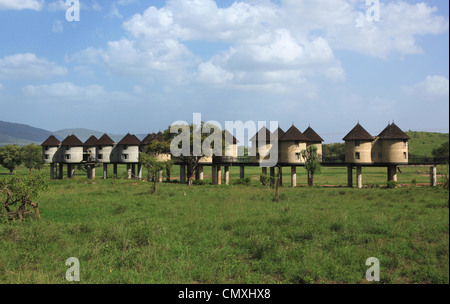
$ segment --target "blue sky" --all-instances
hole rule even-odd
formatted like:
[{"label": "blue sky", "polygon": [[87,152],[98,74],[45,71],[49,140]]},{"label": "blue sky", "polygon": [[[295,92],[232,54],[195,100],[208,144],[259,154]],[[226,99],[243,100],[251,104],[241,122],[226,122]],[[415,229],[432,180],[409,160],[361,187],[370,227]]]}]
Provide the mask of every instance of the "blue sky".
[{"label": "blue sky", "polygon": [[372,20],[365,14],[374,4],[366,5],[366,0],[248,0],[244,1],[182,0],[159,1],[119,0],[81,0],[80,22],[66,21],[66,0],[0,0],[0,120],[22,123],[55,131],[60,129],[82,127],[113,133],[146,133],[165,129],[172,122],[180,120],[192,122],[193,113],[202,113],[203,120],[215,120],[225,125],[225,121],[278,121],[283,129],[288,129],[293,123],[302,131],[310,125],[328,142],[338,142],[359,121],[371,134],[376,135],[393,119],[403,129],[449,132],[449,3],[445,1],[394,1],[380,0],[380,21]]}]

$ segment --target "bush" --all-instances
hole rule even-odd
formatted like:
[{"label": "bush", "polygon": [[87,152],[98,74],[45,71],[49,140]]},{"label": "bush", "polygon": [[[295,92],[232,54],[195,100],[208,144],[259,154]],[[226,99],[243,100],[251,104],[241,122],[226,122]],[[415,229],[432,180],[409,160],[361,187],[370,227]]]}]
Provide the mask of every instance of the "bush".
[{"label": "bush", "polygon": [[274,177],[263,174],[261,175],[260,176],[260,181],[262,185],[267,187],[272,188],[275,186],[276,178]]},{"label": "bush", "polygon": [[390,189],[394,189],[397,188],[398,184],[396,181],[389,181],[387,184],[386,188]]},{"label": "bush", "polygon": [[192,183],[195,185],[202,186],[202,185],[206,185],[208,183],[204,180],[196,180]]},{"label": "bush", "polygon": [[235,181],[234,184],[239,185],[241,185],[250,186],[251,182],[251,179],[248,177],[244,177],[246,178],[242,178]]}]

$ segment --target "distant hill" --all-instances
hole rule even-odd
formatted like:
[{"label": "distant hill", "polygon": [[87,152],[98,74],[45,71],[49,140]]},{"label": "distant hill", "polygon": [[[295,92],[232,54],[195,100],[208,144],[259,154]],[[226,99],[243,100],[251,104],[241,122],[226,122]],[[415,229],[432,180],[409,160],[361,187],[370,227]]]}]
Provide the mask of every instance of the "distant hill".
[{"label": "distant hill", "polygon": [[[54,135],[61,141],[68,136],[74,134],[83,142],[93,135],[100,138],[105,132],[80,128],[59,130],[54,132],[29,126],[29,125],[0,121],[0,146],[15,144],[22,146],[32,143],[40,144],[46,140],[50,135]],[[119,142],[126,134],[113,134],[107,133],[114,141]],[[136,136],[142,140],[147,134],[136,134]]]},{"label": "distant hill", "polygon": [[449,140],[449,133],[418,132],[410,131],[405,133],[412,138],[411,139],[409,145],[409,150],[411,154],[419,156],[424,156],[431,157],[433,149],[438,147]]}]

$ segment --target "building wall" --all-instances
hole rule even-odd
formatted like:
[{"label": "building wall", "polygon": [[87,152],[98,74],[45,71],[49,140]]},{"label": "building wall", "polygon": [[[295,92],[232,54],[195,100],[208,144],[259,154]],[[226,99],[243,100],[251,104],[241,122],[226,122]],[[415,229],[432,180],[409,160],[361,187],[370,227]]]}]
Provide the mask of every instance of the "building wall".
[{"label": "building wall", "polygon": [[90,155],[90,161],[95,161],[97,157],[96,151],[96,147],[89,147],[86,152],[87,153],[91,154]]},{"label": "building wall", "polygon": [[[70,164],[77,163],[81,163],[83,160],[84,147],[75,147],[63,146],[61,148],[63,159],[62,157],[62,162]],[[70,156],[70,158],[67,157]]]},{"label": "building wall", "polygon": [[225,154],[222,156],[228,157],[232,157],[236,158],[238,155],[238,148],[236,144],[230,144],[226,143],[225,146]]},{"label": "building wall", "polygon": [[112,158],[113,146],[99,146],[95,148],[96,152],[96,159],[98,163],[108,163],[112,162]]},{"label": "building wall", "polygon": [[[115,158],[116,162],[125,163],[138,163],[139,161],[139,146],[130,146],[118,145],[116,150],[117,152],[114,158],[114,152],[113,155],[113,161]],[[127,157],[124,156],[127,155]]]},{"label": "building wall", "polygon": [[252,143],[256,144],[256,154],[260,156],[259,157],[255,156],[252,157],[252,161],[255,162],[259,162],[262,160],[269,160],[270,158],[270,152],[272,149],[272,144],[265,144],[260,147],[259,148],[259,143],[257,144],[254,142]]},{"label": "building wall", "polygon": [[281,141],[283,142],[279,142],[279,162],[286,163],[304,163],[305,159],[302,158],[301,153],[302,151],[307,149],[307,143],[305,142],[301,142]]},{"label": "building wall", "polygon": [[[372,142],[370,141],[360,141],[360,145],[358,146],[356,145],[356,141],[347,141],[346,144],[346,152],[345,161],[348,163],[358,163],[356,164],[372,163],[372,157],[371,159],[372,149]],[[356,154],[359,153],[359,159],[357,159]]]},{"label": "building wall", "polygon": [[56,163],[60,161],[59,152],[59,147],[55,147],[47,146],[47,150],[43,145],[42,150],[43,162],[46,164],[52,163]]},{"label": "building wall", "polygon": [[394,163],[399,164],[408,163],[409,159],[408,147],[408,143],[406,140],[406,146],[404,140],[380,140],[381,144],[382,156],[382,161],[380,162],[387,163]]}]

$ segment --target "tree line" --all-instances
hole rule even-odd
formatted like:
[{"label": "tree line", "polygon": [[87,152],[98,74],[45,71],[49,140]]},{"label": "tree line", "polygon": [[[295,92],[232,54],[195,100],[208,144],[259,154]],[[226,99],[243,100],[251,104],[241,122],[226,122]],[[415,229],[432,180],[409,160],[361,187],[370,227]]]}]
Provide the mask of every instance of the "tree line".
[{"label": "tree line", "polygon": [[0,148],[0,165],[9,170],[10,174],[13,174],[14,170],[18,167],[22,165],[29,169],[30,173],[32,169],[41,170],[44,165],[42,159],[42,150],[41,146],[34,144],[30,144],[21,147],[17,145],[7,145]]}]

